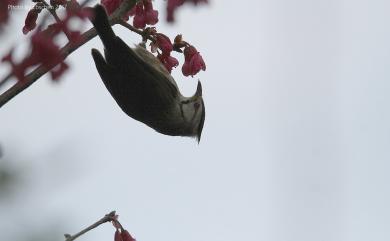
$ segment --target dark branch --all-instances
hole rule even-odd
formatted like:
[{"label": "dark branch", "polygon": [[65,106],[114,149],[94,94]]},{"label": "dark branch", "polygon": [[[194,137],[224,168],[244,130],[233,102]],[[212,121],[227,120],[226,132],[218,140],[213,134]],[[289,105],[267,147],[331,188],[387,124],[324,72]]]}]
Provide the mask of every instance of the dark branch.
[{"label": "dark branch", "polygon": [[73,235],[67,234],[63,235],[65,236],[65,241],[72,241],[76,239],[91,230],[107,222],[116,221],[115,212],[116,211],[113,211],[108,214],[107,214],[102,218],[98,221],[84,229],[77,233]]}]

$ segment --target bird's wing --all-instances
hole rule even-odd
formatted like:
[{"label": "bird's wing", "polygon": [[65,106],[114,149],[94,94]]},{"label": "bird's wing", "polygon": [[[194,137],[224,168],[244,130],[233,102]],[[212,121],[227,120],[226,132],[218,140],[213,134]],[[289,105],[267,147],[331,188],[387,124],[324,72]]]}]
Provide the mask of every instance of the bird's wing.
[{"label": "bird's wing", "polygon": [[116,70],[126,75],[126,77],[130,78],[123,81],[133,81],[135,82],[144,88],[141,92],[151,95],[147,98],[155,99],[157,103],[165,104],[170,104],[179,95],[178,87],[169,80],[170,75],[158,70],[155,66],[148,61],[142,58],[121,39],[116,36],[115,43],[115,51],[110,50],[106,52],[106,59],[108,64],[115,67]]}]

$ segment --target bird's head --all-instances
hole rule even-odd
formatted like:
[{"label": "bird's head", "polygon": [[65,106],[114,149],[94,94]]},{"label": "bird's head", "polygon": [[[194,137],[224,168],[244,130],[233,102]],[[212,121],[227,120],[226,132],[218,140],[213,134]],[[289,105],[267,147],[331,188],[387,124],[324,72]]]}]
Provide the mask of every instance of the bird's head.
[{"label": "bird's head", "polygon": [[205,119],[205,107],[202,95],[202,86],[200,81],[198,81],[197,89],[195,94],[191,97],[183,97],[180,103],[180,108],[183,119],[187,122],[189,127],[193,129],[191,131],[193,135],[199,143],[201,136]]}]

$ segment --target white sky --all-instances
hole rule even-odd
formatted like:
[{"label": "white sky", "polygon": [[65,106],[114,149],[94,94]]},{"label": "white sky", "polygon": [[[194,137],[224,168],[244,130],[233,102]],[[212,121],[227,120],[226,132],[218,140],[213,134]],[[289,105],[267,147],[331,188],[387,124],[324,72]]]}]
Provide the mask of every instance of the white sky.
[{"label": "white sky", "polygon": [[[172,37],[179,32],[200,50],[209,69],[192,79],[185,79],[177,68],[174,75],[184,94],[191,95],[195,90],[197,78],[201,78],[206,106],[206,122],[200,146],[193,139],[164,136],[129,118],[120,111],[100,80],[90,55],[91,47],[103,49],[97,38],[74,53],[69,59],[73,69],[56,86],[45,77],[0,109],[0,140],[8,165],[22,170],[21,179],[13,196],[0,200],[0,240],[23,236],[19,228],[23,225],[25,233],[50,227],[54,230],[49,240],[62,240],[62,232],[74,233],[112,210],[117,210],[123,225],[140,241],[261,241],[378,241],[390,239],[390,196],[388,171],[390,167],[390,119],[389,102],[390,52],[389,1],[373,0],[295,0],[226,1],[211,0],[211,5],[197,9],[186,7],[179,13],[177,25],[160,24],[159,29]],[[2,54],[13,41],[19,44],[25,12],[15,16],[15,25],[0,47]],[[114,228],[106,225],[79,239],[87,241],[113,240]],[[119,26],[114,30],[130,44],[139,41],[138,37]],[[0,66],[0,74],[7,71]]]}]

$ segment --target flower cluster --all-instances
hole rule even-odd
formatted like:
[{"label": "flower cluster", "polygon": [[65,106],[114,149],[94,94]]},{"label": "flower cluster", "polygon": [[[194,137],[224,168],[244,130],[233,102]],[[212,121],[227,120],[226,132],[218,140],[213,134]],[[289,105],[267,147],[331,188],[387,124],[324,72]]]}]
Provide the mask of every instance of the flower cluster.
[{"label": "flower cluster", "polygon": [[118,220],[118,215],[115,215],[111,221],[113,225],[116,229],[114,236],[114,241],[136,241],[130,234],[127,230],[123,228],[123,227]]},{"label": "flower cluster", "polygon": [[[182,40],[181,34],[175,38],[175,42],[173,45],[168,36],[161,33],[157,33],[156,28],[146,27],[148,25],[155,25],[158,21],[158,11],[154,10],[151,0],[139,0],[127,15],[130,16],[134,16],[133,21],[133,27],[139,29],[143,29],[143,35],[145,42],[148,38],[152,40],[151,47],[151,53],[157,53],[157,57],[160,61],[170,73],[174,67],[178,67],[179,61],[174,57],[170,55],[173,50],[183,53],[182,47],[184,51],[185,62],[182,68],[182,73],[186,76],[193,76],[201,70],[206,70],[206,66],[202,57],[195,47]],[[185,2],[193,2],[195,5],[202,2],[207,4],[208,0],[168,0],[167,5],[167,13],[168,11],[167,21],[174,21],[174,11]],[[123,0],[101,0],[102,5],[104,5],[108,13],[111,14],[119,7]]]},{"label": "flower cluster", "polygon": [[195,47],[191,46],[186,46],[184,50],[184,51],[185,62],[182,67],[182,72],[184,76],[188,76],[190,75],[192,76],[196,74],[201,70],[205,71],[206,70],[206,66],[204,61],[202,57]]},{"label": "flower cluster", "polygon": [[136,241],[130,234],[127,230],[123,229],[120,232],[120,229],[117,229],[115,232],[114,237],[114,241]]},{"label": "flower cluster", "polygon": [[[81,8],[75,0],[70,1],[62,0],[51,0],[50,2],[52,6],[59,5],[66,7],[66,15],[64,19],[50,25],[44,30],[39,29],[32,34],[30,42],[31,46],[31,52],[20,63],[16,63],[13,59],[13,49],[1,60],[4,62],[8,62],[11,66],[13,75],[20,81],[24,81],[27,69],[36,65],[40,64],[47,69],[51,69],[50,73],[53,80],[57,80],[68,68],[68,65],[63,61],[63,57],[59,47],[52,39],[61,32],[65,33],[71,43],[76,43],[81,40],[81,36],[80,32],[71,30],[68,26],[69,21],[74,17],[77,17],[83,20],[90,16],[89,11]],[[38,2],[28,13],[25,21],[25,25],[23,28],[23,33],[26,34],[36,28],[36,21],[40,12],[45,8],[42,2]]]},{"label": "flower cluster", "polygon": [[[164,34],[155,32],[155,29],[153,29],[154,34],[151,35],[154,37],[155,41],[150,44],[151,48],[151,52],[153,53],[157,52],[157,57],[169,72],[171,72],[173,67],[178,67],[179,63],[177,59],[171,56],[171,53],[173,49],[173,46],[171,40],[165,35]],[[161,50],[161,53],[157,50]]]},{"label": "flower cluster", "polygon": [[[136,3],[136,4],[129,12],[124,18],[126,22],[129,18],[129,16],[134,16],[133,21],[133,26],[137,28],[142,29],[146,27],[146,25],[155,25],[158,21],[158,11],[157,11],[153,9],[153,5],[151,0],[141,0]],[[108,14],[110,15],[120,6],[123,1],[124,0],[101,0],[101,4],[106,8]]]},{"label": "flower cluster", "polygon": [[62,62],[61,54],[59,48],[44,31],[37,32],[31,37],[31,41],[32,49],[30,55],[25,58],[18,64],[15,63],[12,57],[13,50],[3,58],[3,62],[7,62],[11,65],[13,74],[17,77],[19,81],[24,81],[26,69],[30,67],[38,64],[42,64],[46,68],[50,68],[53,63],[60,63],[59,69],[53,70],[51,73],[54,80],[58,78],[68,67],[67,64]]},{"label": "flower cluster", "polygon": [[[195,47],[186,42],[182,40],[182,35],[176,35],[173,45],[169,38],[165,35],[161,33],[157,33],[154,28],[153,31],[148,31],[152,34],[150,35],[156,40],[151,43],[151,52],[153,53],[157,52],[157,57],[170,73],[173,67],[178,67],[179,63],[177,59],[171,56],[171,52],[174,50],[177,52],[184,53],[185,62],[182,67],[182,72],[184,76],[193,76],[202,70],[206,70],[206,66],[204,61],[202,57]],[[161,53],[157,50],[161,50]],[[181,49],[184,48],[184,51]]]},{"label": "flower cluster", "polygon": [[154,10],[153,7],[151,0],[143,0],[138,2],[134,8],[130,11],[130,16],[134,16],[133,21],[133,26],[136,28],[142,29],[146,27],[146,25],[155,25],[158,21],[158,11]]},{"label": "flower cluster", "polygon": [[196,5],[199,3],[208,3],[208,0],[168,0],[167,5],[167,21],[170,22],[174,22],[174,14],[176,10],[186,2],[190,2]]}]

